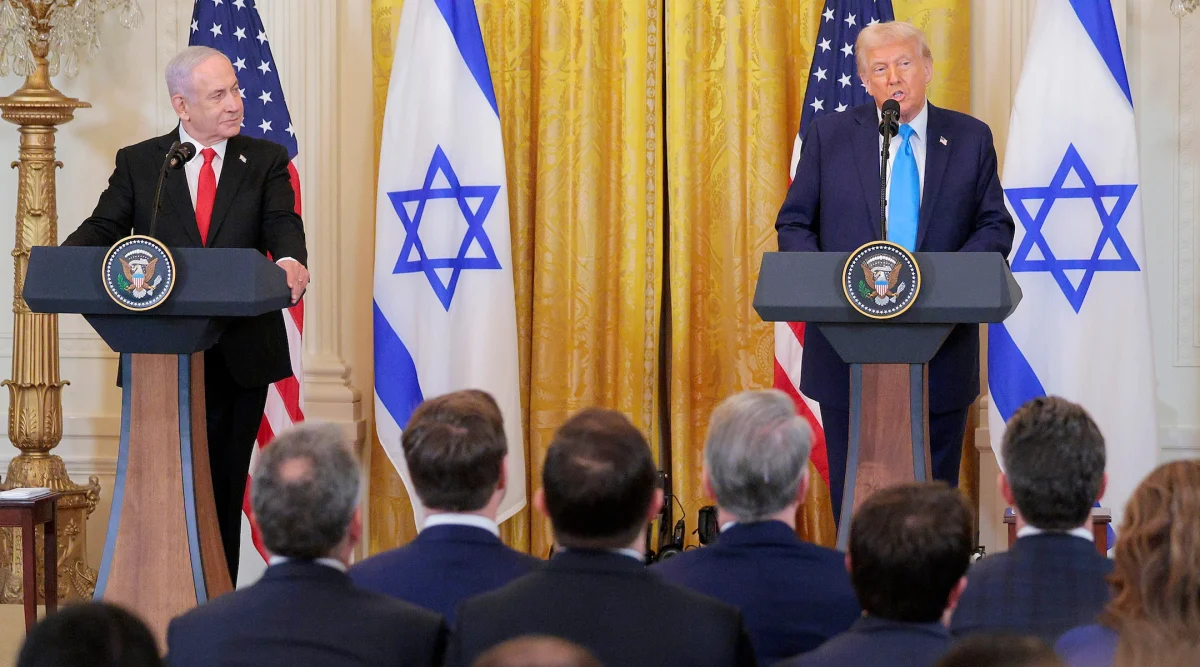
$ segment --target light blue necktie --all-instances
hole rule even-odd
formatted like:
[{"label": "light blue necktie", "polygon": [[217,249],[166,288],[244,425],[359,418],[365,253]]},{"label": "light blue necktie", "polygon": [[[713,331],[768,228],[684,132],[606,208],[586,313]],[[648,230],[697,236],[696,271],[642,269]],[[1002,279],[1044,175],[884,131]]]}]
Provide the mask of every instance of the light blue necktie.
[{"label": "light blue necktie", "polygon": [[894,161],[889,193],[888,220],[888,240],[898,244],[911,251],[915,251],[920,209],[920,176],[910,141],[915,131],[909,124],[904,124],[899,127],[901,143]]}]

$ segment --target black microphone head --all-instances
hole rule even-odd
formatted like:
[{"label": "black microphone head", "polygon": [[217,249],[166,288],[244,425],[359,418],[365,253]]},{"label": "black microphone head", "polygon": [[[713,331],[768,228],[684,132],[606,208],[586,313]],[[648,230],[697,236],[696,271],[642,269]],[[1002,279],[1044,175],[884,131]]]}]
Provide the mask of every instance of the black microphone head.
[{"label": "black microphone head", "polygon": [[893,99],[888,99],[883,104],[881,110],[881,119],[879,127],[879,132],[886,137],[893,136],[898,132],[900,109],[899,103]]},{"label": "black microphone head", "polygon": [[894,115],[899,118],[900,112],[900,104],[894,99],[887,99],[882,106],[882,114],[886,116],[889,115]]},{"label": "black microphone head", "polygon": [[196,149],[193,143],[185,142],[172,147],[168,154],[168,165],[170,169],[179,169],[196,155]]},{"label": "black microphone head", "polygon": [[[190,161],[197,153],[195,145],[189,142],[183,142],[178,149],[178,153],[184,162]],[[897,106],[897,114],[898,112],[898,104]]]}]

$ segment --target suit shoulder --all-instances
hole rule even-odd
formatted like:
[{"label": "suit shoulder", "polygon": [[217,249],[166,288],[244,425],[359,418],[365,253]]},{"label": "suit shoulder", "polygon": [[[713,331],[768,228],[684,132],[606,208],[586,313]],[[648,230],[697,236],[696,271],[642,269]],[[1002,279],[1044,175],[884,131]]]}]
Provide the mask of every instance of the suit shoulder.
[{"label": "suit shoulder", "polygon": [[352,580],[358,581],[364,578],[373,578],[377,576],[393,574],[398,566],[411,559],[412,551],[412,544],[388,550],[369,557],[351,566],[347,571]]},{"label": "suit shoulder", "polygon": [[983,121],[971,115],[954,110],[936,107],[942,116],[942,121],[947,127],[949,131],[955,131],[973,135],[991,137],[992,133],[989,125]]},{"label": "suit shoulder", "polygon": [[236,138],[239,145],[239,150],[247,152],[265,154],[270,154],[277,157],[281,155],[285,162],[288,158],[287,149],[282,145],[269,140],[239,134]]},{"label": "suit shoulder", "polygon": [[435,627],[441,624],[443,620],[439,614],[402,600],[367,590],[356,589],[359,606],[371,616],[382,621],[399,620],[407,624],[419,624]]},{"label": "suit shoulder", "polygon": [[843,112],[827,113],[811,120],[806,136],[814,132],[818,133],[823,137],[840,134],[848,131],[857,124],[854,116],[858,108]]}]

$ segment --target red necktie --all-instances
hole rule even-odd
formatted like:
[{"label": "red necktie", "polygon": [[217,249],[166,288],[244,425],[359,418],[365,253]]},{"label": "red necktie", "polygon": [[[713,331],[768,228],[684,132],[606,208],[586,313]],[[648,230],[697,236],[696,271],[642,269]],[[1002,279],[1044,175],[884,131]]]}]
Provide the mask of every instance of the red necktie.
[{"label": "red necktie", "polygon": [[201,152],[204,162],[199,175],[195,211],[195,215],[201,239],[203,245],[207,245],[207,240],[216,191],[216,179],[214,170],[212,166],[212,162],[216,155],[216,151],[211,148],[204,148]]}]

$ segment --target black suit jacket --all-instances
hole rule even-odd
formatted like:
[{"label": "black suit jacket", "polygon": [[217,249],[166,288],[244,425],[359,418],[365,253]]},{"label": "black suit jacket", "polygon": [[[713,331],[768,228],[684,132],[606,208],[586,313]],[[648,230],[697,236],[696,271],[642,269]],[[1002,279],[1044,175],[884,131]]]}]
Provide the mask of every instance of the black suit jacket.
[{"label": "black suit jacket", "polygon": [[465,602],[458,610],[457,625],[447,664],[468,667],[483,651],[506,640],[528,634],[545,634],[563,638],[589,648],[607,667],[742,667],[756,663],[739,611],[707,597],[664,582],[631,557],[602,551],[568,550],[557,554],[546,566],[503,587]]},{"label": "black suit jacket", "polygon": [[692,549],[653,566],[650,570],[666,580],[734,606],[742,611],[760,665],[771,665],[783,659],[815,648],[830,638],[848,629],[862,613],[844,565],[844,554],[801,541],[789,526],[777,520],[753,523],[738,523],[720,534],[715,544],[699,549]]},{"label": "black suit jacket", "polygon": [[932,667],[951,646],[950,634],[941,623],[906,623],[867,615],[857,621],[849,631],[830,640],[817,649],[781,663],[777,667]]},{"label": "black suit jacket", "polygon": [[1113,562],[1098,554],[1093,543],[1083,538],[1064,534],[1040,534],[1017,539],[1009,551],[986,557],[974,564],[968,572],[968,584],[952,616],[951,631],[957,637],[984,632],[1036,635],[1052,645],[1063,633],[1072,628],[1093,623],[1109,600],[1110,593],[1106,578],[1112,572]]},{"label": "black suit jacket", "polygon": [[260,581],[250,587],[225,594],[174,619],[167,630],[168,662],[173,667],[221,667],[274,665],[337,666],[426,666],[441,664],[446,642],[446,627],[440,616],[402,601],[358,589],[343,572],[313,562],[293,561],[270,566]]},{"label": "black suit jacket", "polygon": [[[880,151],[876,106],[871,102],[841,113],[828,114],[814,120],[805,133],[796,175],[775,222],[780,252],[850,252],[880,236]],[[1014,234],[1014,223],[1006,208],[997,172],[997,160],[990,128],[978,119],[929,104],[925,142],[926,153],[916,250],[924,252],[976,251],[1009,254]],[[979,346],[978,325],[957,325],[929,364],[929,409],[933,414],[966,408],[977,398],[979,386]],[[824,406],[849,410],[849,371],[817,326],[808,326],[805,335],[801,391]]]},{"label": "black suit jacket", "polygon": [[[231,248],[255,248],[276,258],[290,257],[306,265],[307,257],[303,224],[294,210],[294,194],[289,180],[287,150],[272,142],[239,135],[228,139],[210,223],[206,247]],[[91,216],[66,238],[62,245],[108,246],[131,234],[149,235],[154,194],[163,159],[178,135],[176,131],[118,150],[115,169]],[[232,321],[210,353],[222,355],[234,380],[243,387],[264,386],[287,377],[292,373],[282,312],[276,312]],[[202,247],[186,177],[182,169],[170,172],[165,182],[155,236],[169,247]]]}]

